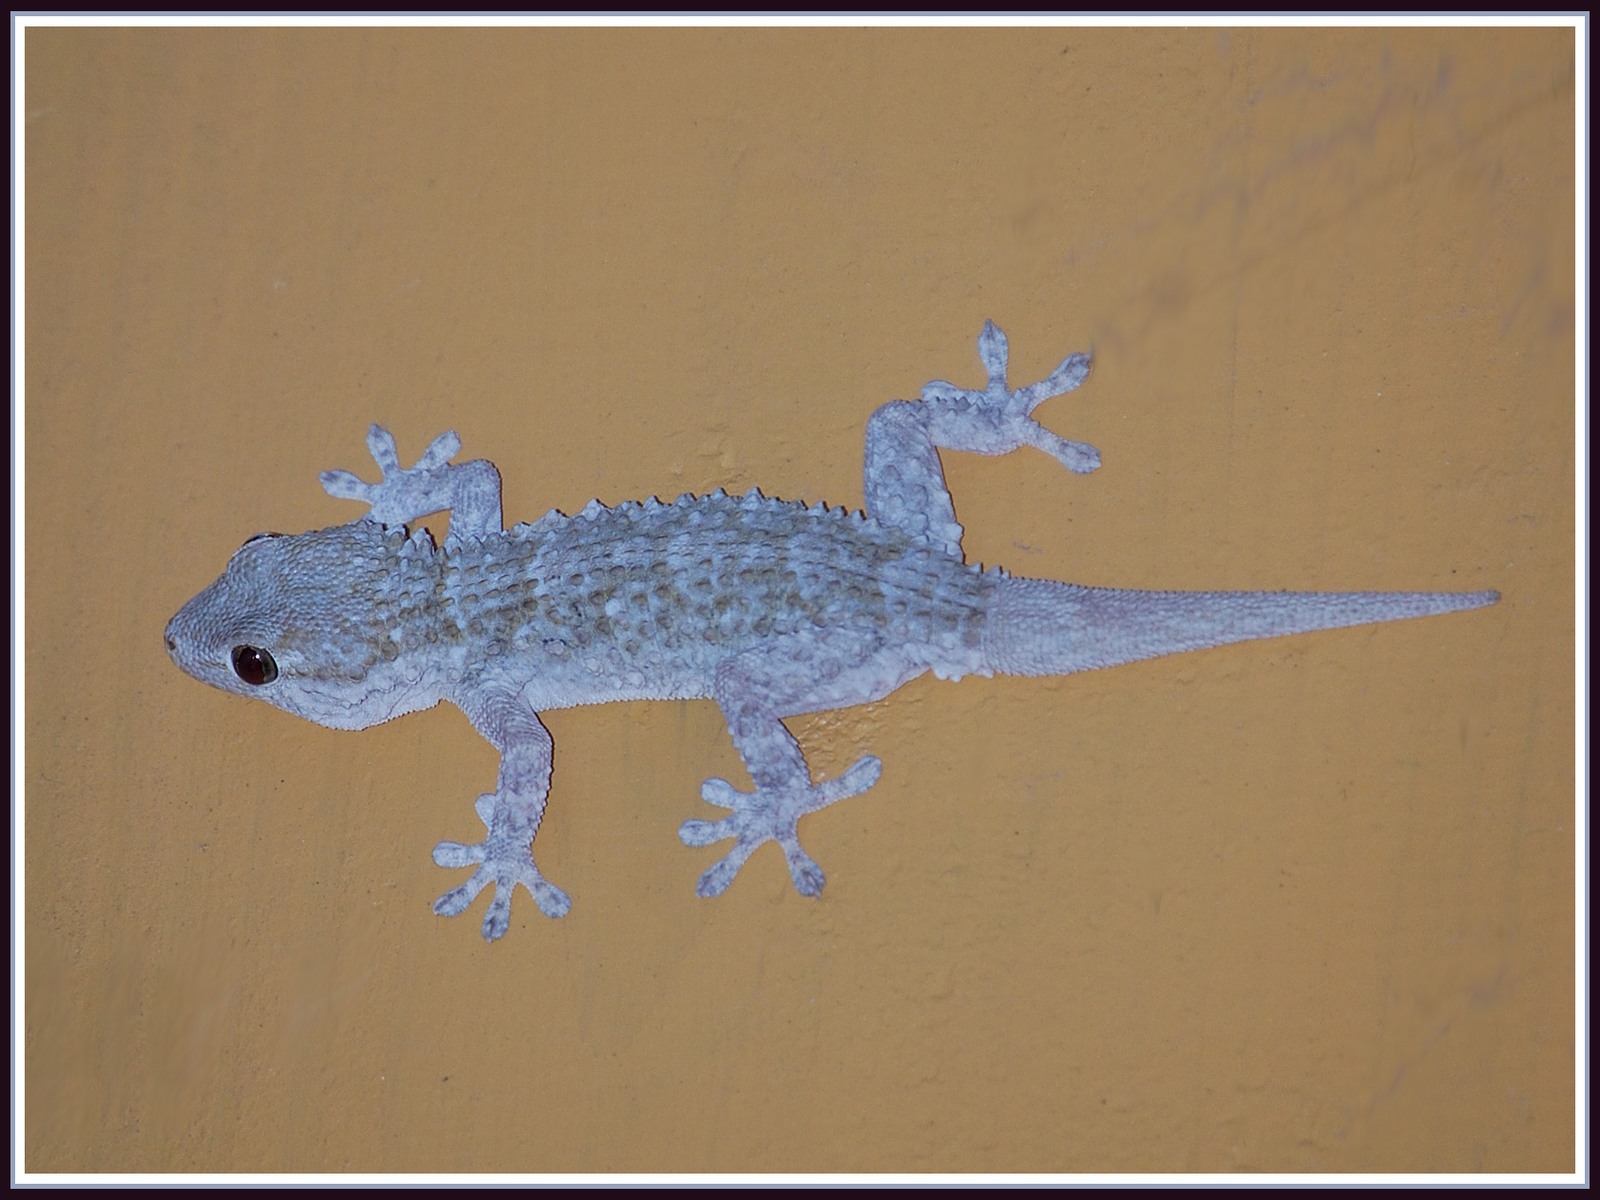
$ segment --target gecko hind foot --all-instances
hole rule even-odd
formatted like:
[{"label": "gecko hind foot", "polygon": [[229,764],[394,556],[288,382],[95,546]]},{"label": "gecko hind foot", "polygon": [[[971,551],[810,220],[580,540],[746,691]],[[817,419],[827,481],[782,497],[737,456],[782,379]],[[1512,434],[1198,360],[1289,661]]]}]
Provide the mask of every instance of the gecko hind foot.
[{"label": "gecko hind foot", "polygon": [[730,815],[715,821],[687,820],[678,833],[685,846],[706,846],[722,840],[736,839],[732,849],[700,877],[695,891],[703,898],[715,897],[726,890],[755,849],[766,841],[776,841],[783,850],[794,885],[801,895],[818,896],[825,882],[824,872],[799,844],[797,827],[800,817],[872,788],[881,775],[881,762],[874,756],[865,756],[838,778],[820,783],[742,792],[718,777],[706,780],[701,793],[706,802],[730,810]]},{"label": "gecko hind foot", "polygon": [[433,850],[433,862],[444,868],[478,867],[468,881],[437,898],[432,908],[437,915],[452,917],[463,913],[485,887],[493,885],[494,895],[483,923],[483,937],[490,942],[504,935],[509,926],[511,900],[518,884],[524,886],[533,896],[541,911],[550,918],[560,918],[570,910],[570,899],[564,891],[544,879],[531,858],[531,830],[525,836],[510,828],[495,829],[496,797],[493,793],[480,796],[473,807],[489,832],[484,842],[470,845],[442,840]]},{"label": "gecko hind foot", "polygon": [[943,380],[932,381],[921,390],[921,401],[940,407],[952,435],[949,445],[988,455],[1005,453],[1030,444],[1057,459],[1062,465],[1077,473],[1089,473],[1100,467],[1099,451],[1090,444],[1064,440],[1032,419],[1030,414],[1047,399],[1076,389],[1088,378],[1091,361],[1089,353],[1071,353],[1044,380],[1013,391],[1007,383],[1009,348],[1005,333],[988,320],[978,338],[978,353],[989,378],[984,389],[965,389]]}]

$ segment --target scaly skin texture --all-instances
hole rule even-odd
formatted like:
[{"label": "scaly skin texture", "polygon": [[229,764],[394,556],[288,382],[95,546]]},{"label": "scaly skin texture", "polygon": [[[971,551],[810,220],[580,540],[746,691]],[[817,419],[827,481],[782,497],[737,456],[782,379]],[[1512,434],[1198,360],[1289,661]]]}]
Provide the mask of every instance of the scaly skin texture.
[{"label": "scaly skin texture", "polygon": [[[706,781],[701,796],[730,815],[684,823],[679,836],[691,847],[732,839],[734,847],[699,879],[700,896],[721,894],[760,844],[777,841],[800,893],[818,895],[825,877],[797,841],[799,818],[876,784],[881,764],[868,755],[835,780],[815,783],[783,717],[871,702],[919,675],[1061,674],[1242,640],[1491,605],[1497,593],[1308,593],[1127,591],[1024,579],[967,566],[937,448],[999,454],[1033,444],[1078,473],[1096,469],[1098,452],[1045,431],[1028,414],[1046,398],[1074,389],[1088,376],[1088,356],[1072,354],[1043,382],[1012,391],[1006,383],[1006,338],[991,322],[978,339],[989,382],[980,391],[931,382],[919,401],[886,403],[867,424],[864,513],[724,493],[587,508],[502,530],[499,473],[485,460],[451,464],[460,440],[446,432],[409,468],[401,468],[391,435],[374,425],[367,442],[383,478],[375,485],[340,470],[322,476],[329,494],[368,503],[369,514],[348,524],[295,536],[261,535],[240,548],[221,577],[176,614],[165,632],[169,653],[183,671],[224,690],[257,697],[328,727],[359,729],[448,700],[502,753],[497,789],[475,801],[487,834],[480,844],[439,843],[435,862],[474,873],[435,903],[435,912],[455,916],[492,885],[483,934],[490,941],[506,933],[515,886],[526,886],[546,916],[564,916],[571,901],[536,868],[530,851],[550,788],[552,744],[538,711],[614,700],[713,698],[756,787],[745,793],[719,778]],[[448,508],[451,533],[441,548],[411,521]]]}]

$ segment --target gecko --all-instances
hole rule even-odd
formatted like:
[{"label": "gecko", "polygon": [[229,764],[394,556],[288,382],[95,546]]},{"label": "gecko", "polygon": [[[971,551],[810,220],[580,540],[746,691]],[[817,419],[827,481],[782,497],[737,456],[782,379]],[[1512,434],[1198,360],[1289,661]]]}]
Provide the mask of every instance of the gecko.
[{"label": "gecko", "polygon": [[[487,834],[475,845],[442,840],[432,852],[436,865],[473,873],[432,905],[443,916],[461,915],[485,888],[493,888],[481,933],[492,942],[507,933],[514,890],[523,886],[548,918],[569,912],[568,894],[542,876],[531,853],[552,782],[553,743],[539,713],[588,704],[641,699],[714,699],[754,787],[747,792],[718,777],[704,781],[701,798],[729,815],[683,822],[678,836],[689,847],[734,843],[697,881],[701,898],[722,894],[759,846],[777,843],[798,893],[818,896],[825,874],[799,843],[799,819],[876,785],[882,764],[867,754],[834,779],[816,781],[784,718],[875,702],[918,676],[1062,675],[1234,642],[1479,608],[1497,602],[1498,592],[1138,591],[1027,578],[967,563],[939,449],[998,455],[1033,445],[1078,474],[1098,469],[1095,447],[1062,439],[1031,418],[1042,401],[1077,389],[1089,377],[1090,355],[1074,352],[1039,383],[1011,389],[1006,335],[987,321],[977,342],[988,383],[976,390],[934,380],[912,401],[894,400],[877,409],[866,424],[863,511],[724,492],[587,507],[503,529],[499,472],[488,460],[453,462],[461,443],[453,431],[437,437],[412,467],[402,468],[393,436],[374,424],[366,442],[382,476],[376,484],[339,469],[320,476],[328,494],[369,505],[353,522],[297,535],[261,534],[242,544],[217,580],[182,607],[164,631],[168,654],[185,673],[225,691],[258,698],[331,729],[359,729],[450,701],[501,754],[496,788],[474,802]],[[451,519],[442,546],[418,518],[445,510]]]}]

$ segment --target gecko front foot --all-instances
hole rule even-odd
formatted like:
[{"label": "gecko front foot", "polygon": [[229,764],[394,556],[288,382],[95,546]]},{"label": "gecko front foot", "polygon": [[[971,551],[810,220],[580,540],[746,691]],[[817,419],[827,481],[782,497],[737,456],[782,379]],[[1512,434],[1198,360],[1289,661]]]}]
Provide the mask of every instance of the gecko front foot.
[{"label": "gecko front foot", "polygon": [[532,829],[513,819],[511,812],[497,813],[497,798],[493,793],[480,796],[473,807],[489,833],[484,842],[469,845],[442,840],[433,850],[433,859],[440,867],[457,868],[477,865],[477,870],[465,883],[437,898],[433,907],[435,914],[454,917],[462,913],[485,887],[494,884],[494,895],[483,923],[483,937],[491,942],[503,936],[508,928],[511,899],[518,883],[527,888],[544,914],[554,919],[565,915],[571,907],[567,893],[544,879],[531,858]]},{"label": "gecko front foot", "polygon": [[821,783],[742,792],[718,777],[706,780],[701,795],[708,803],[731,810],[731,815],[713,822],[690,820],[683,823],[678,834],[686,846],[703,846],[732,837],[735,847],[701,876],[695,891],[707,899],[725,891],[753,851],[766,841],[776,841],[783,851],[797,892],[811,897],[820,893],[826,879],[821,869],[799,844],[797,826],[800,817],[872,788],[881,775],[881,762],[875,757],[866,755],[840,777]]},{"label": "gecko front foot", "polygon": [[452,430],[438,436],[410,468],[401,467],[393,435],[377,424],[371,425],[366,444],[382,475],[378,484],[368,483],[346,470],[326,470],[320,477],[325,490],[333,497],[358,501],[370,505],[369,517],[388,527],[405,526],[432,512],[450,511],[451,517],[450,538],[481,537],[501,531],[500,482],[497,470],[484,459],[457,464],[450,461],[460,449],[460,440]]},{"label": "gecko front foot", "polygon": [[448,462],[460,449],[459,437],[452,430],[442,434],[427,448],[414,466],[406,469],[400,466],[395,440],[388,430],[373,423],[367,438],[368,449],[380,471],[380,483],[369,484],[345,469],[325,471],[320,478],[325,490],[336,498],[356,500],[370,505],[372,517],[387,525],[405,524],[421,511],[432,511],[447,495]]}]

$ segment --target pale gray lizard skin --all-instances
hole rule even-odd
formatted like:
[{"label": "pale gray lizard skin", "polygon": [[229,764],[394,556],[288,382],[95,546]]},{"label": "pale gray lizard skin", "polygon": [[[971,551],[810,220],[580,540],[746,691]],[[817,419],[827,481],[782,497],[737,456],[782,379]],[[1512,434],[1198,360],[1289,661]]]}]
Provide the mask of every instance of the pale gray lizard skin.
[{"label": "pale gray lizard skin", "polygon": [[[499,472],[486,460],[451,464],[460,440],[446,432],[408,470],[399,465],[392,436],[373,425],[367,442],[383,480],[371,485],[342,470],[321,476],[330,495],[368,502],[371,512],[348,524],[298,535],[258,535],[235,552],[222,577],[184,606],[165,630],[174,663],[198,679],[335,728],[360,729],[450,700],[502,754],[497,789],[475,802],[488,836],[475,846],[442,841],[432,855],[443,868],[476,868],[469,880],[436,900],[435,913],[458,916],[487,885],[494,889],[482,932],[491,941],[506,933],[515,886],[525,885],[547,917],[564,916],[570,899],[540,874],[530,853],[551,785],[552,743],[539,711],[628,699],[715,699],[756,788],[744,793],[721,779],[706,780],[701,796],[731,815],[683,823],[679,837],[693,847],[733,838],[734,847],[699,879],[701,897],[723,892],[758,845],[777,841],[799,892],[816,896],[825,876],[797,841],[799,818],[876,784],[881,763],[867,755],[836,779],[817,784],[782,718],[876,701],[929,670],[939,677],[1064,674],[1249,639],[1449,612],[1494,604],[1498,593],[1165,592],[1091,588],[967,566],[937,447],[996,455],[1033,444],[1078,473],[1100,465],[1095,448],[1059,439],[1028,416],[1044,399],[1078,388],[1090,371],[1087,354],[1072,354],[1040,384],[1008,389],[1006,336],[989,322],[977,342],[989,383],[982,391],[930,382],[917,402],[894,401],[876,410],[866,428],[865,513],[724,493],[603,506],[502,529]],[[452,513],[444,546],[407,524],[442,509]]]}]

